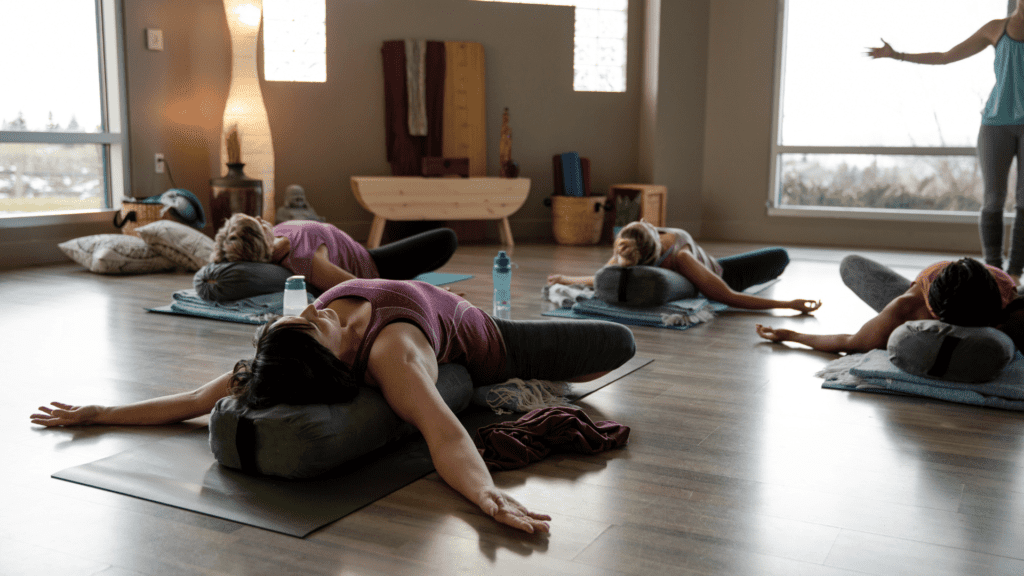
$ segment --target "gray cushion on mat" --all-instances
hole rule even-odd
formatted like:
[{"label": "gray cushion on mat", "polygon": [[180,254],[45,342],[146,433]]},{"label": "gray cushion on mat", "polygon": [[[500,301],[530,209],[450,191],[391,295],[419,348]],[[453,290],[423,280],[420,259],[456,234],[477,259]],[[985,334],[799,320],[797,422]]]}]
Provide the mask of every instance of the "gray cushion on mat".
[{"label": "gray cushion on mat", "polygon": [[[212,411],[209,425],[211,450],[222,465],[250,472],[289,478],[308,478],[321,475],[413,432],[414,428],[397,417],[378,390],[363,386],[351,402],[338,404],[280,405],[262,409],[252,409],[232,397],[220,399]],[[437,388],[447,405],[456,413],[467,407],[472,396],[472,381],[465,367],[455,364],[439,365]]]},{"label": "gray cushion on mat", "polygon": [[595,297],[607,303],[641,307],[659,306],[667,302],[696,297],[697,291],[691,282],[676,272],[663,268],[651,266],[634,266],[630,267],[612,266],[605,266],[595,273]]},{"label": "gray cushion on mat", "polygon": [[1010,337],[993,327],[968,327],[956,326],[936,320],[917,320],[908,322],[896,328],[890,336],[887,347],[890,360],[897,367],[913,375],[965,383],[979,383],[993,381],[1014,357],[1016,348]]},{"label": "gray cushion on mat", "polygon": [[215,302],[227,302],[284,290],[285,279],[294,274],[290,270],[277,264],[256,262],[230,262],[210,263],[199,269],[194,276],[193,285],[198,295],[205,300]]}]

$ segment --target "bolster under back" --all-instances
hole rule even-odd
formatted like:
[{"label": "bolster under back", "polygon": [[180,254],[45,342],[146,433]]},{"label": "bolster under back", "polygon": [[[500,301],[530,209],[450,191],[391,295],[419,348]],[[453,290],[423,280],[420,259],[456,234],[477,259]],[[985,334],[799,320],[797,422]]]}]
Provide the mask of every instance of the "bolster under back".
[{"label": "bolster under back", "polygon": [[652,266],[637,266],[625,267],[612,265],[601,268],[595,275],[594,285],[596,298],[611,304],[642,307],[654,307],[676,300],[696,297],[697,291],[693,284],[679,273],[663,268]]},{"label": "bolster under back", "polygon": [[274,292],[283,291],[285,280],[294,273],[286,268],[273,263],[235,261],[212,263],[205,265],[196,272],[193,279],[193,285],[198,295],[205,300],[213,302],[227,302]]},{"label": "bolster under back", "polygon": [[[357,395],[351,402],[337,404],[281,405],[260,409],[249,408],[240,400],[230,397],[221,399],[212,411],[209,426],[211,450],[222,465],[251,473],[293,478],[309,478],[323,474],[415,431],[412,426],[404,422],[394,413],[378,390],[361,386]],[[446,404],[455,412],[463,410],[469,403],[472,396],[472,381],[465,367],[455,364],[440,365],[437,387]]]},{"label": "bolster under back", "polygon": [[911,374],[924,377],[966,383],[979,383],[991,381],[1014,359],[1016,348],[1011,338],[996,328],[955,326],[936,320],[917,320],[907,322],[895,329],[890,336],[887,347],[890,360],[897,367]]}]

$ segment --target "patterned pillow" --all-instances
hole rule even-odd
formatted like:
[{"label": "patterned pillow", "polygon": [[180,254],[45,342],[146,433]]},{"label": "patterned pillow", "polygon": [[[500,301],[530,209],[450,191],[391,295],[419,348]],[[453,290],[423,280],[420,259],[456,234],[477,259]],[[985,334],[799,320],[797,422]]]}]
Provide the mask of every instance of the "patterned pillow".
[{"label": "patterned pillow", "polygon": [[174,268],[174,263],[160,255],[146,244],[141,238],[123,234],[100,234],[70,240],[57,245],[68,257],[92,272],[103,274],[140,274],[167,271]]},{"label": "patterned pillow", "polygon": [[214,241],[203,233],[186,225],[168,220],[162,220],[136,228],[136,233],[155,251],[180,267],[193,272],[206,265],[215,245]]}]

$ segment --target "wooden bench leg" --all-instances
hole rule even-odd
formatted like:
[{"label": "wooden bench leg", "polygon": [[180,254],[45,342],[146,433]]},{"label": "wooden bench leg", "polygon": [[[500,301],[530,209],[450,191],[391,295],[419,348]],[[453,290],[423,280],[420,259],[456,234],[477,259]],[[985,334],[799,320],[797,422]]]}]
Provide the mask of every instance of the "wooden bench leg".
[{"label": "wooden bench leg", "polygon": [[499,236],[503,244],[505,244],[510,249],[514,247],[514,243],[509,223],[507,217],[501,219],[498,225]]},{"label": "wooden bench leg", "polygon": [[367,249],[378,248],[381,242],[386,222],[386,219],[380,216],[375,215],[371,226],[367,243]]}]

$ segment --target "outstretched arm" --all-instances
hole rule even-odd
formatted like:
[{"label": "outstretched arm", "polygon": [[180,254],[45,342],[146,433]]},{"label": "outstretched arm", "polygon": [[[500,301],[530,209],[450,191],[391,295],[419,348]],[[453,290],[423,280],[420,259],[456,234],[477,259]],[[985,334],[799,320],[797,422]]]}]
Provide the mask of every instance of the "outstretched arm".
[{"label": "outstretched arm", "polygon": [[491,475],[468,433],[445,403],[436,389],[437,367],[436,359],[427,339],[418,328],[407,323],[394,323],[384,328],[374,343],[370,355],[368,370],[370,378],[380,386],[380,390],[395,413],[404,420],[413,424],[424,436],[436,469],[444,481],[496,521],[530,533],[549,531],[548,516],[531,512],[511,497],[495,487]]},{"label": "outstretched arm", "polygon": [[32,423],[48,427],[92,425],[106,424],[111,425],[153,425],[175,423],[208,414],[219,399],[227,396],[231,373],[228,372],[195,390],[156,398],[126,405],[108,407],[95,405],[77,406],[53,401],[50,406],[42,406],[30,418]]},{"label": "outstretched arm", "polygon": [[[594,286],[594,276],[568,276],[557,274],[550,274],[547,279],[547,284],[560,284],[567,285],[580,284],[592,287]],[[604,266],[619,265],[619,260],[614,254],[609,261]]]},{"label": "outstretched arm", "polygon": [[1004,19],[990,21],[964,41],[945,52],[917,53],[903,53],[895,51],[886,41],[882,40],[883,47],[869,48],[866,54],[873,59],[886,58],[891,58],[919,64],[938,65],[948,64],[974,56],[997,41],[1002,32]]},{"label": "outstretched arm", "polygon": [[737,308],[753,310],[775,309],[779,308],[796,310],[802,313],[810,313],[818,309],[821,305],[820,301],[799,299],[784,301],[764,298],[732,290],[726,283],[697,260],[688,250],[682,249],[675,255],[676,271],[689,280],[703,295],[712,300]]},{"label": "outstretched arm", "polygon": [[889,337],[896,328],[907,321],[928,317],[919,286],[915,283],[908,291],[888,304],[879,314],[867,322],[854,334],[806,334],[786,329],[778,329],[758,324],[754,327],[758,335],[773,342],[795,342],[820,351],[835,353],[854,353],[886,348]]}]

